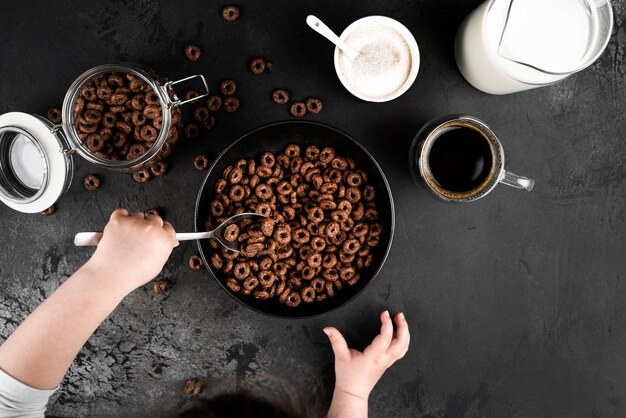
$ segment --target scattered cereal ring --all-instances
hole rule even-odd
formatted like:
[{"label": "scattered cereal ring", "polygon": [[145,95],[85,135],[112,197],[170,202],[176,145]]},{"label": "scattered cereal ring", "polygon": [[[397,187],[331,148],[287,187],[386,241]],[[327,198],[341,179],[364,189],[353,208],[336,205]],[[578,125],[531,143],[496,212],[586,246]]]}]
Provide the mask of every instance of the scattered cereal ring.
[{"label": "scattered cereal ring", "polygon": [[303,102],[297,101],[292,103],[290,107],[290,112],[292,116],[297,117],[301,117],[305,116],[307,112],[307,108],[305,103]]},{"label": "scattered cereal ring", "polygon": [[277,89],[272,92],[272,99],[275,103],[280,105],[285,104],[288,102],[290,97],[288,91],[284,89]]},{"label": "scattered cereal ring", "polygon": [[238,110],[240,106],[240,100],[234,97],[229,97],[225,99],[224,104],[224,110],[229,113],[230,113],[234,112]]},{"label": "scattered cereal ring", "polygon": [[153,175],[158,177],[162,176],[166,173],[167,169],[167,163],[161,161],[150,167],[150,170]]},{"label": "scattered cereal ring", "polygon": [[209,110],[213,112],[215,112],[219,110],[222,106],[222,100],[219,96],[213,95],[207,99],[206,105]]},{"label": "scattered cereal ring", "polygon": [[93,174],[91,175],[86,176],[83,182],[85,189],[89,191],[94,191],[100,188],[101,182],[98,176]]},{"label": "scattered cereal ring", "polygon": [[232,5],[227,5],[229,6],[225,6],[222,10],[222,17],[227,21],[231,22],[237,20],[240,15],[240,11],[237,7]]},{"label": "scattered cereal ring", "polygon": [[187,380],[184,386],[184,391],[185,395],[190,396],[198,396],[200,393],[202,389],[202,385],[199,379],[198,378],[195,378]]},{"label": "scattered cereal ring", "polygon": [[193,270],[201,270],[204,264],[202,259],[197,255],[193,255],[189,258],[188,263],[189,267]]},{"label": "scattered cereal ring", "polygon": [[49,216],[55,213],[56,211],[56,209],[55,205],[53,205],[43,211],[42,211],[38,213],[42,216]]},{"label": "scattered cereal ring", "polygon": [[312,97],[313,98],[308,98],[306,101],[306,108],[309,113],[317,114],[321,112],[323,105],[320,99]]},{"label": "scattered cereal ring", "polygon": [[209,165],[209,161],[206,155],[202,154],[199,155],[194,158],[194,166],[197,170],[202,171],[207,169]]},{"label": "scattered cereal ring", "polygon": [[187,138],[190,139],[196,138],[199,136],[200,132],[198,125],[194,123],[190,123],[184,126],[184,133]]},{"label": "scattered cereal ring", "polygon": [[153,291],[156,295],[161,295],[165,293],[168,288],[168,282],[164,280],[161,279],[154,282],[152,287]]},{"label": "scattered cereal ring", "polygon": [[201,106],[197,106],[194,110],[193,114],[195,119],[199,122],[203,122],[207,120],[209,118],[210,114],[208,108]]},{"label": "scattered cereal ring", "polygon": [[225,80],[220,83],[220,89],[221,93],[227,96],[231,95],[235,93],[237,89],[237,87],[236,83],[232,80]]},{"label": "scattered cereal ring", "polygon": [[265,70],[266,66],[265,60],[263,58],[257,57],[251,60],[249,64],[250,69],[253,74],[258,75],[262,74]]},{"label": "scattered cereal ring", "polygon": [[54,108],[50,108],[47,112],[47,116],[48,120],[54,124],[60,124],[62,120],[62,114],[61,109],[57,107],[52,107]]},{"label": "scattered cereal ring", "polygon": [[199,60],[201,55],[201,51],[199,47],[195,44],[194,43],[190,43],[185,46],[184,51],[186,58],[190,61],[195,62]]},{"label": "scattered cereal ring", "polygon": [[135,182],[140,183],[144,183],[148,182],[151,178],[151,174],[149,170],[145,169],[133,173],[132,176]]}]

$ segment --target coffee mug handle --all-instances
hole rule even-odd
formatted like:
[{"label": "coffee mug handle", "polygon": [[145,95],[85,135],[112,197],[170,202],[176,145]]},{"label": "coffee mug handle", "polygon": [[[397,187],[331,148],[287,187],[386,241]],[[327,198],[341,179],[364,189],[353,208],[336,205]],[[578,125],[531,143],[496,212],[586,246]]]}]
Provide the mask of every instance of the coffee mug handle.
[{"label": "coffee mug handle", "polygon": [[507,171],[503,171],[499,181],[503,184],[520,189],[524,189],[528,191],[532,190],[534,186],[534,180],[521,176],[515,174]]}]

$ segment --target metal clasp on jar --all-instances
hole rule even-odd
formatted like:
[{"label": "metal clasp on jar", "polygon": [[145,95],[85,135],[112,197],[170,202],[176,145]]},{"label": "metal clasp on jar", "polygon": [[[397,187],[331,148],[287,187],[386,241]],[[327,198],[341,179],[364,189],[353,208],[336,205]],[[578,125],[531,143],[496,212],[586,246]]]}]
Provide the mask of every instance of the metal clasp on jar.
[{"label": "metal clasp on jar", "polygon": [[[165,104],[170,108],[176,108],[181,106],[198,100],[208,96],[209,94],[209,89],[206,81],[203,75],[197,74],[179,80],[166,82],[162,87],[165,96],[169,99]],[[186,82],[195,78],[199,78],[204,86],[205,92],[195,97],[185,100],[179,99],[173,87],[174,85]]]}]

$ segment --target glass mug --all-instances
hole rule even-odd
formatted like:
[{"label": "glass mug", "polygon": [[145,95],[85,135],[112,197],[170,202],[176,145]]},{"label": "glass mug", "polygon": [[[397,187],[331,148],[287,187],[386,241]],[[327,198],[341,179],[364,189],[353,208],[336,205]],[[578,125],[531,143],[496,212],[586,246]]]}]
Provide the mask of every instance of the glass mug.
[{"label": "glass mug", "polygon": [[487,0],[470,13],[458,29],[455,44],[455,55],[458,68],[467,81],[481,91],[492,94],[507,94],[552,84],[586,68],[598,59],[605,49],[611,36],[613,23],[613,12],[610,0]]},{"label": "glass mug", "polygon": [[430,121],[417,134],[412,143],[409,155],[409,164],[412,177],[417,184],[423,181],[434,194],[443,200],[457,202],[469,202],[477,200],[487,195],[500,183],[520,189],[531,191],[535,182],[528,178],[511,173],[504,169],[505,158],[502,146],[495,134],[485,123],[474,117],[462,115],[446,115]]}]

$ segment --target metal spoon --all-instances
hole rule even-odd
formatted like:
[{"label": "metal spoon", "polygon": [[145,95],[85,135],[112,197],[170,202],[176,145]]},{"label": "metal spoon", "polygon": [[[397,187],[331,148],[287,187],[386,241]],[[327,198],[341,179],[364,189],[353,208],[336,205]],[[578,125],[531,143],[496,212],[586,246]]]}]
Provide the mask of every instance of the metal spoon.
[{"label": "metal spoon", "polygon": [[[214,238],[224,247],[235,252],[240,252],[240,245],[239,241],[229,241],[225,239],[224,234],[225,228],[230,225],[248,219],[258,220],[267,216],[254,213],[242,213],[231,217],[227,219],[212,231],[205,232],[185,233],[176,233],[176,240],[181,241],[196,240]],[[96,246],[102,238],[102,232],[81,232],[76,234],[74,241],[74,246]]]},{"label": "metal spoon", "polygon": [[351,61],[354,61],[359,54],[359,52],[348,45],[342,40],[327,26],[323,23],[320,19],[313,15],[309,15],[306,19],[306,22],[311,28],[337,46],[340,50],[346,54]]}]

